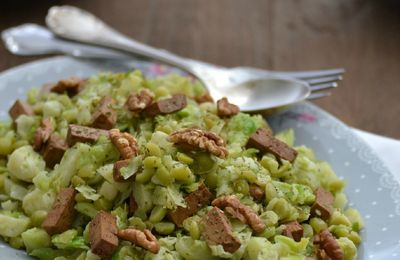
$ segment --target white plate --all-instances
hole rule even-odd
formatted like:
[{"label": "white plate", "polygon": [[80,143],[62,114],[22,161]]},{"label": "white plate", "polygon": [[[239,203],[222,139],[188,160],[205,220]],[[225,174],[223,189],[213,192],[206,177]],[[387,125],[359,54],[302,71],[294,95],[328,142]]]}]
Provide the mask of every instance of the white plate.
[{"label": "white plate", "polygon": [[[296,145],[304,144],[314,149],[318,158],[329,162],[337,174],[348,182],[346,192],[349,198],[350,205],[360,211],[365,221],[366,227],[362,232],[363,241],[359,249],[359,259],[400,259],[400,187],[398,182],[368,146],[360,139],[344,124],[323,110],[309,103],[303,103],[267,119],[275,130],[294,127],[296,135]],[[9,108],[17,98],[24,98],[27,89],[34,87],[39,87],[45,83],[72,76],[86,77],[102,71],[125,71],[134,68],[139,68],[147,75],[151,76],[179,72],[175,69],[151,63],[138,61],[124,62],[77,60],[66,57],[57,57],[29,63],[0,73],[0,118],[5,119]],[[0,241],[0,259],[29,259],[24,252],[12,249],[4,243]]]}]

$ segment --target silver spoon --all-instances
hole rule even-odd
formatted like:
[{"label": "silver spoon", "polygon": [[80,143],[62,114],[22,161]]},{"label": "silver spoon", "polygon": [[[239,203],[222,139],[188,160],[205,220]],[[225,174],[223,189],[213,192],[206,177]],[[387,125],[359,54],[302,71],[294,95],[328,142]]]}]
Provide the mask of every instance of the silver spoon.
[{"label": "silver spoon", "polygon": [[1,34],[3,41],[10,52],[17,55],[28,56],[34,55],[57,54],[65,54],[76,57],[83,58],[119,59],[132,59],[132,56],[121,52],[106,48],[69,41],[58,38],[50,31],[45,27],[34,24],[25,24],[5,30]]},{"label": "silver spoon", "polygon": [[211,95],[216,99],[226,96],[232,102],[238,105],[242,111],[258,111],[287,105],[301,101],[307,98],[310,93],[310,87],[306,82],[286,77],[276,76],[269,72],[258,73],[251,71],[221,68],[204,63],[183,58],[164,50],[157,49],[138,42],[123,35],[114,30],[92,14],[78,8],[70,6],[51,7],[46,18],[46,22],[49,28],[57,35],[68,39],[105,46],[132,53],[157,60],[180,68],[191,73],[200,79],[209,90]]}]

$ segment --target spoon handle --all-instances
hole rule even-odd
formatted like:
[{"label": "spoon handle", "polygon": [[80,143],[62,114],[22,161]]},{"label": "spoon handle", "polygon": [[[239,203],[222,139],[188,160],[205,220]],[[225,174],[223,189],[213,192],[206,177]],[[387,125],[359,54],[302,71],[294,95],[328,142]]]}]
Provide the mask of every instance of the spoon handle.
[{"label": "spoon handle", "polygon": [[124,35],[110,29],[102,38],[101,42],[103,46],[110,47],[122,50],[147,58],[151,58],[155,60],[158,60],[164,63],[175,66],[188,71],[191,71],[191,66],[190,61],[186,59],[172,53],[163,49],[158,49],[139,42],[133,39],[129,38]]},{"label": "spoon handle", "polygon": [[65,38],[103,46],[121,50],[145,57],[155,59],[167,64],[175,66],[192,73],[194,72],[194,66],[199,66],[200,63],[179,56],[165,50],[155,48],[139,42],[124,35],[116,31],[96,17],[89,13],[81,9],[70,6],[55,6],[50,9],[46,18],[46,22],[49,28],[58,35]]}]

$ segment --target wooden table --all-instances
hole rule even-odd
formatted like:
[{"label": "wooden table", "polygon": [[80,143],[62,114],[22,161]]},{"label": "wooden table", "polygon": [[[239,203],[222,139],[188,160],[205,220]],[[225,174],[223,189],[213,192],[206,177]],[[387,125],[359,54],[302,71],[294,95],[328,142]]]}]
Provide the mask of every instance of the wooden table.
[{"label": "wooden table", "polygon": [[[45,1],[1,0],[0,5],[0,30],[28,22],[43,24],[47,9],[54,4],[67,4],[76,5],[92,12],[122,32],[143,42],[157,47],[164,48],[184,56],[226,66],[244,65],[277,70],[300,70],[344,67],[347,71],[344,79],[331,97],[314,102],[351,126],[400,139],[400,2],[396,0],[334,0],[296,0],[219,0],[215,1],[197,0],[115,0]],[[13,56],[0,45],[0,71],[38,58],[25,58]]]}]

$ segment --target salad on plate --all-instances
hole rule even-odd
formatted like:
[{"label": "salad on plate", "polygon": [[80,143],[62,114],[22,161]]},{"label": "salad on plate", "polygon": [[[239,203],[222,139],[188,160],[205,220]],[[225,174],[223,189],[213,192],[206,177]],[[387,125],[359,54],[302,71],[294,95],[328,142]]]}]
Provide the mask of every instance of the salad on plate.
[{"label": "salad on plate", "polygon": [[0,122],[0,236],[13,247],[26,250],[29,255],[41,259],[235,259],[334,259],[356,259],[363,221],[358,211],[347,206],[347,198],[343,191],[346,182],[338,178],[327,162],[321,161],[307,146],[294,146],[295,133],[290,129],[274,134],[261,115],[241,113],[238,107],[225,98],[215,102],[199,82],[187,77],[172,75],[147,80],[140,71],[123,73],[104,73],[85,79],[73,77],[29,90],[26,101],[17,100],[8,112],[12,120]]}]

